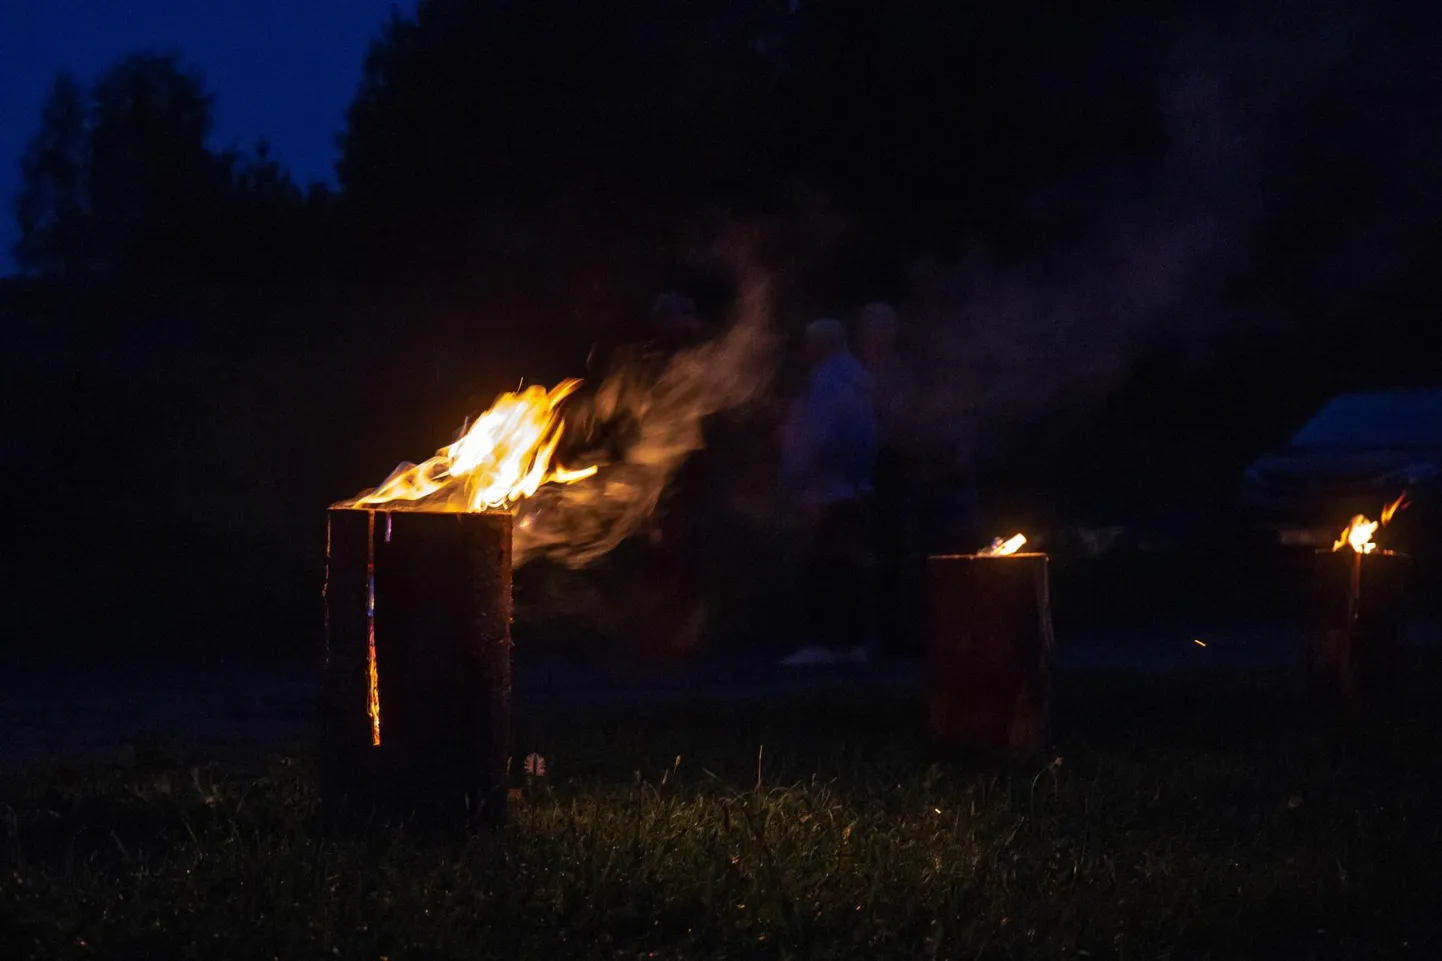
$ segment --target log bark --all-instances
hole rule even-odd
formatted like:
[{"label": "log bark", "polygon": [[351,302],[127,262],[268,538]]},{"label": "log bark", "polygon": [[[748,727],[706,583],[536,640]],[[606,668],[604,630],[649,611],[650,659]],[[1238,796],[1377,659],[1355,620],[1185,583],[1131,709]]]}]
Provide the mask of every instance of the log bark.
[{"label": "log bark", "polygon": [[322,698],[321,792],[324,810],[337,816],[374,813],[451,826],[503,822],[506,816],[506,775],[510,736],[511,658],[511,515],[507,513],[439,513],[338,509],[329,512],[326,599],[326,654]]},{"label": "log bark", "polygon": [[928,655],[928,693],[931,736],[940,749],[1025,759],[1043,748],[1049,736],[1054,644],[1049,597],[1048,557],[1043,554],[1022,554],[1007,556],[954,555],[930,557],[930,631]]},{"label": "log bark", "polygon": [[1380,713],[1397,705],[1400,699],[1402,672],[1402,617],[1411,560],[1406,555],[1380,552],[1364,555],[1348,549],[1332,552],[1318,552],[1314,576],[1314,610],[1318,618],[1313,630],[1312,665],[1315,688],[1323,695],[1353,713]]}]

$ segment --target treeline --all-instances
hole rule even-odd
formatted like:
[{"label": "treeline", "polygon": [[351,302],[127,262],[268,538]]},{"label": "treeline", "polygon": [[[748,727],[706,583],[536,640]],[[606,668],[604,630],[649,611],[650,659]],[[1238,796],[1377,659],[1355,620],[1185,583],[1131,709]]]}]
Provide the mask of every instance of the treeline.
[{"label": "treeline", "polygon": [[394,13],[373,41],[338,133],[337,188],[295,182],[265,142],[239,152],[209,146],[213,99],[199,71],[176,55],[135,54],[88,82],[58,78],[23,163],[15,260],[27,275],[99,282],[356,290],[406,303],[491,300],[496,310],[526,301],[590,335],[629,316],[657,285],[711,283],[698,254],[745,224],[761,258],[785,277],[784,305],[802,315],[878,297],[915,296],[914,268],[981,258],[995,272],[1028,263],[1042,282],[1134,193],[1150,194],[1158,215],[1175,217],[1177,234],[1213,229],[1195,210],[1169,210],[1175,195],[1241,150],[1250,175],[1203,211],[1229,223],[1247,264],[1200,283],[1281,315],[1361,314],[1379,284],[1345,282],[1367,258],[1391,257],[1370,272],[1398,290],[1439,245],[1427,218],[1438,206],[1422,172],[1438,156],[1436,71],[1428,69],[1439,13],[1414,0],[1337,4],[1309,13],[1289,3],[1112,2],[1090,5],[768,0],[602,3],[597,0],[421,0],[413,17]]},{"label": "treeline", "polygon": [[423,0],[413,19],[395,14],[374,40],[340,135],[339,192],[294,183],[263,143],[241,154],[207,147],[213,101],[199,72],[175,55],[136,54],[87,84],[59,77],[24,162],[16,261],[26,272],[90,277],[167,276],[210,281],[300,279],[328,272],[371,281],[449,283],[531,267],[564,273],[610,255],[613,268],[633,251],[665,248],[670,255],[733,222],[816,221],[805,238],[826,297],[849,294],[848,286],[897,287],[901,266],[918,254],[953,256],[967,236],[981,235],[1009,250],[1033,243],[1015,212],[1033,185],[1080,163],[1158,147],[1147,52],[1126,42],[1161,20],[1150,4],[1116,4],[1086,14],[1047,12],[1041,4],[800,4],[774,0],[604,3]]},{"label": "treeline", "polygon": [[21,269],[42,276],[105,282],[141,279],[201,282],[264,281],[300,277],[314,268],[313,253],[323,247],[323,231],[336,206],[336,196],[320,184],[298,187],[261,141],[248,151],[215,151],[208,146],[214,102],[198,72],[187,67],[177,54],[140,53],[121,60],[87,86],[66,73],[58,77],[45,104],[39,129],[22,160],[23,184],[14,204],[21,236],[12,253]]}]

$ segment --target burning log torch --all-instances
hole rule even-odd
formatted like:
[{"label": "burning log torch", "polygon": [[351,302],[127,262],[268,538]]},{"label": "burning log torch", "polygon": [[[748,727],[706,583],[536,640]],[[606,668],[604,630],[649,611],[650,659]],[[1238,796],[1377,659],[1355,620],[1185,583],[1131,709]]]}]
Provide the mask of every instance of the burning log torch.
[{"label": "burning log torch", "polygon": [[537,387],[503,395],[451,444],[420,465],[403,464],[377,488],[332,506],[327,519],[326,655],[322,688],[322,804],[334,815],[383,813],[447,824],[504,821],[506,814],[511,682],[512,507],[547,484],[569,483],[589,477],[595,469],[567,470],[551,462],[564,428],[557,407],[580,382],[567,381],[550,391]]},{"label": "burning log torch", "polygon": [[1379,548],[1372,537],[1391,522],[1397,512],[1407,506],[1406,493],[1384,507],[1377,522],[1357,514],[1343,530],[1330,551],[1319,551],[1315,579],[1319,622],[1314,633],[1313,668],[1321,688],[1350,710],[1374,709],[1394,703],[1400,687],[1399,665],[1402,603],[1409,558],[1404,554]]}]

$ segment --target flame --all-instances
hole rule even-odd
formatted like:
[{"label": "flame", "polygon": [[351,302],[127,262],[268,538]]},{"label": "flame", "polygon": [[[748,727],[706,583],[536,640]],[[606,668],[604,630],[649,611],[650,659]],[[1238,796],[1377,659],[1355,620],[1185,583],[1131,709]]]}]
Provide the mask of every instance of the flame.
[{"label": "flame", "polygon": [[599,469],[596,464],[585,468],[573,470],[557,468],[553,471],[549,480],[556,483],[567,484],[573,483],[595,475]]},{"label": "flame", "polygon": [[1398,511],[1410,505],[1407,500],[1408,492],[1404,491],[1395,500],[1383,508],[1380,522],[1383,527],[1387,526]]},{"label": "flame", "polygon": [[1350,545],[1354,551],[1360,554],[1370,554],[1376,549],[1376,544],[1372,540],[1373,535],[1379,527],[1379,522],[1370,520],[1360,514],[1354,516],[1334,544],[1333,551],[1340,551],[1345,546]]},{"label": "flame", "polygon": [[1027,538],[1020,532],[1004,540],[999,537],[994,539],[990,546],[981,549],[977,552],[978,556],[1005,556],[1014,554],[1027,543]]},{"label": "flame", "polygon": [[1344,546],[1350,545],[1354,551],[1360,554],[1371,554],[1378,548],[1372,538],[1377,530],[1388,525],[1398,511],[1408,506],[1407,492],[1405,491],[1393,501],[1383,507],[1379,521],[1373,521],[1360,514],[1353,517],[1331,549],[1335,552],[1342,550]]},{"label": "flame", "polygon": [[563,400],[575,391],[581,381],[568,378],[549,391],[538,385],[500,395],[490,408],[462,430],[457,440],[420,465],[402,463],[380,486],[334,506],[344,509],[388,505],[392,508],[447,512],[467,512],[506,508],[532,495],[545,483],[572,483],[597,473],[595,465],[574,471],[551,464],[565,426],[557,409]]}]

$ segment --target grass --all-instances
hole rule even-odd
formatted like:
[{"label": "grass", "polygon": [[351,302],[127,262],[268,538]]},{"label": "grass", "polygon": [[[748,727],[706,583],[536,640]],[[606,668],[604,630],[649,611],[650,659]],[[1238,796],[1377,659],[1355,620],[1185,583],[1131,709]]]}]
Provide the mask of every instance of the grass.
[{"label": "grass", "polygon": [[1347,725],[1307,708],[1286,685],[1227,682],[1072,689],[1059,708],[1057,749],[1030,767],[991,768],[934,763],[920,735],[921,705],[906,697],[871,695],[521,718],[515,748],[545,754],[548,775],[525,780],[508,828],[440,846],[392,826],[363,841],[319,837],[311,828],[316,803],[304,747],[270,757],[196,753],[175,744],[143,744],[113,764],[34,771],[0,787],[0,956],[7,958],[938,958],[1435,958],[1442,934],[1433,882],[1442,831],[1435,811],[1442,775],[1436,684],[1426,677],[1410,706],[1391,720]]}]

